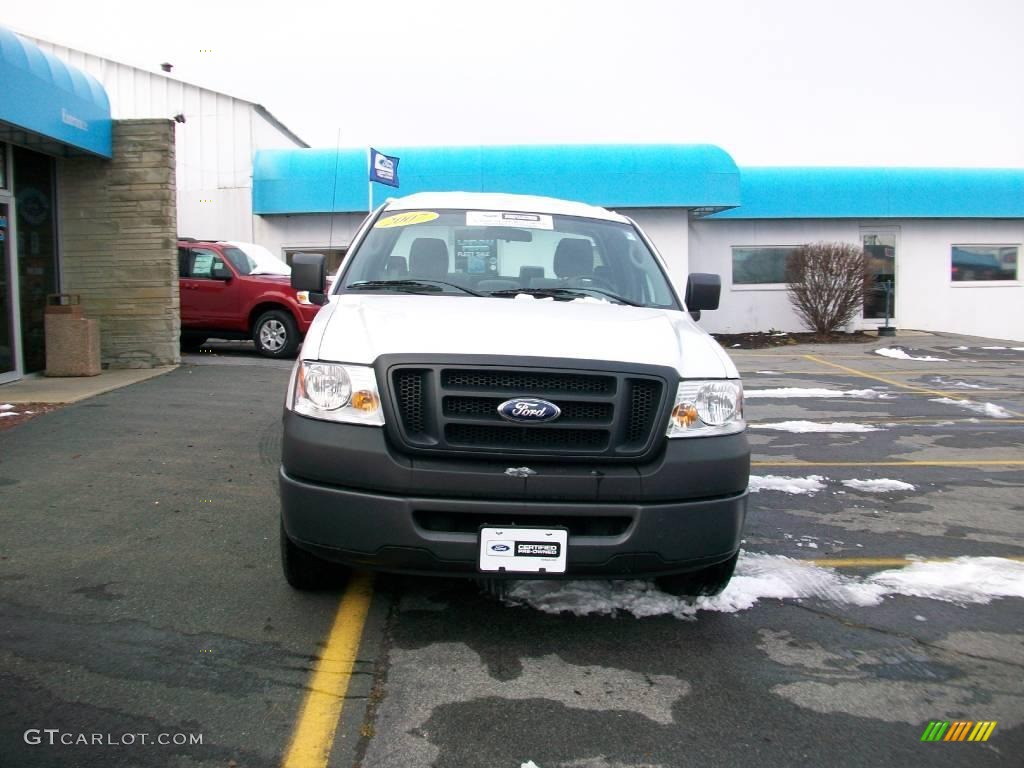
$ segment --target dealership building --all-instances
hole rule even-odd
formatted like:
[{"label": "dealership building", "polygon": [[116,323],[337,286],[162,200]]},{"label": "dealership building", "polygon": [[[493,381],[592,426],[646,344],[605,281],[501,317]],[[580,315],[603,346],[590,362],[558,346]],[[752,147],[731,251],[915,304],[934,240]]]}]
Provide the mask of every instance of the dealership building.
[{"label": "dealership building", "polygon": [[[179,330],[176,240],[178,236],[254,241],[286,259],[299,250],[325,253],[336,267],[370,206],[365,149],[311,149],[261,104],[180,81],[165,72],[136,67],[0,28],[0,341],[0,384],[41,369],[45,360],[43,320],[48,295],[60,292],[80,295],[84,315],[100,320],[103,364],[116,368],[177,363]],[[879,284],[890,283],[892,323],[898,328],[942,331],[1024,341],[1024,288],[1020,266],[1024,231],[1024,169],[739,168],[725,150],[711,145],[505,146],[379,148],[400,158],[400,190],[376,187],[374,205],[388,195],[450,190],[520,193],[573,199],[614,209],[635,219],[652,236],[678,285],[690,271],[719,273],[723,282],[721,309],[705,314],[701,324],[711,332],[803,329],[788,301],[784,279],[786,259],[795,248],[817,240],[863,244]],[[882,322],[886,304],[875,295],[852,327],[871,328]]]}]

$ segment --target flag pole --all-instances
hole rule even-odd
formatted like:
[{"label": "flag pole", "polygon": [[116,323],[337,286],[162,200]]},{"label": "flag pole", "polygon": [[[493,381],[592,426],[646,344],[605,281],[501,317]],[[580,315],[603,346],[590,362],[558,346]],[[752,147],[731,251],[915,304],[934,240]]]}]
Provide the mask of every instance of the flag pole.
[{"label": "flag pole", "polygon": [[372,212],[373,206],[373,196],[371,158],[371,150],[369,146],[367,148],[367,168],[368,190],[368,214]]}]

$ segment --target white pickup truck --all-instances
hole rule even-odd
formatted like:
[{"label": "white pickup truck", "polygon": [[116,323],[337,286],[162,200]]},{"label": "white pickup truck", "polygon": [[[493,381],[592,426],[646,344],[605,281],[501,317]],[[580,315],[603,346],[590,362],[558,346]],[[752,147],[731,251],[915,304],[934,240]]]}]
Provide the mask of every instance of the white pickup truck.
[{"label": "white pickup truck", "polygon": [[691,274],[681,300],[655,247],[631,219],[601,208],[547,198],[480,193],[423,193],[388,202],[366,217],[326,297],[323,257],[296,255],[292,283],[323,306],[308,332],[286,394],[281,474],[281,554],[287,581],[298,590],[329,587],[345,567],[484,578],[654,578],[664,590],[683,595],[714,594],[726,586],[735,566],[746,509],[750,456],[743,415],[743,393],[737,370],[722,348],[694,322],[702,310],[717,309],[721,283],[716,275]]}]

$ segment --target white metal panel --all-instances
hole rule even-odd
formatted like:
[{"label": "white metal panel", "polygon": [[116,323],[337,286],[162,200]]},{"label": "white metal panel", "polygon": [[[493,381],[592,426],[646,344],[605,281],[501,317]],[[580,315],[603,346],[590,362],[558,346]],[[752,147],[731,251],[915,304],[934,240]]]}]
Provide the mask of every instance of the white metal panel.
[{"label": "white metal panel", "polygon": [[253,131],[252,138],[254,151],[258,149],[295,148],[297,146],[294,141],[275,126],[258,112],[254,110],[252,120]]},{"label": "white metal panel", "polygon": [[[365,214],[337,214],[332,217],[324,214],[308,214],[285,216],[253,216],[255,222],[253,241],[265,247],[273,253],[283,258],[285,248],[310,248],[345,247],[350,244],[359,226],[365,218]],[[333,232],[330,224],[333,217]]]},{"label": "white metal panel", "polygon": [[620,212],[633,218],[653,242],[658,251],[664,259],[669,269],[671,279],[680,294],[684,292],[686,280],[690,270],[689,261],[689,215],[686,209],[673,208],[669,209],[620,209]]}]

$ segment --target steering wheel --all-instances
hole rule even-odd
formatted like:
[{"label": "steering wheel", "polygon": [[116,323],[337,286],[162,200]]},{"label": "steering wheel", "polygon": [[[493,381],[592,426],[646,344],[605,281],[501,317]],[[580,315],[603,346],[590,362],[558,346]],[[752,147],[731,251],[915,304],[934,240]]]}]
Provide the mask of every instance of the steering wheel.
[{"label": "steering wheel", "polygon": [[571,288],[592,288],[604,290],[614,293],[618,292],[616,287],[603,278],[590,276],[575,276],[567,279],[566,287]]}]

